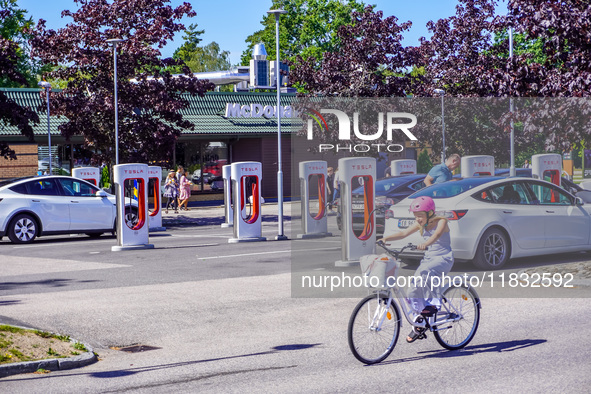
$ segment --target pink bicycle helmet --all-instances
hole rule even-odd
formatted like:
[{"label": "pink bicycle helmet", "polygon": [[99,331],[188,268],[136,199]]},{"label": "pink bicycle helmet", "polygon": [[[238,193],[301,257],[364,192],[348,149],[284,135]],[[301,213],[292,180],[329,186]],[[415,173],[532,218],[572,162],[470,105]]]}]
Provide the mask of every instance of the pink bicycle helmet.
[{"label": "pink bicycle helmet", "polygon": [[426,196],[422,196],[417,198],[411,203],[409,211],[412,212],[424,212],[435,211],[435,204],[432,198]]}]

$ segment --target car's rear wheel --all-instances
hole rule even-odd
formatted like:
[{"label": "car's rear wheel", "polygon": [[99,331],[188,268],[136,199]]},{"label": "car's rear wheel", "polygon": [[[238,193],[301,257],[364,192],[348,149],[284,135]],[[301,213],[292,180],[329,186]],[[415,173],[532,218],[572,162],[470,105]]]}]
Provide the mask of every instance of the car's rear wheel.
[{"label": "car's rear wheel", "polygon": [[37,222],[31,215],[25,214],[19,214],[12,220],[9,226],[8,231],[8,236],[12,243],[30,243],[38,236],[39,232],[39,227]]},{"label": "car's rear wheel", "polygon": [[483,235],[480,240],[473,263],[477,268],[493,270],[499,269],[506,264],[510,257],[510,242],[506,234],[501,230],[497,228],[489,228]]}]

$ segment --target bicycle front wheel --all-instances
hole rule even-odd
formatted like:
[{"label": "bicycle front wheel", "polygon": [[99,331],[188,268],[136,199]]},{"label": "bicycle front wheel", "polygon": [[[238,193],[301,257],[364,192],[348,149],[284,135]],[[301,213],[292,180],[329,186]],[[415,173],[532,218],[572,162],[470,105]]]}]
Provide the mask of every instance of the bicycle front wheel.
[{"label": "bicycle front wheel", "polygon": [[450,322],[443,322],[434,328],[434,336],[438,343],[445,348],[451,350],[455,350],[465,347],[473,338],[477,330],[479,324],[480,312],[479,300],[472,291],[464,287],[449,287],[443,294],[441,310],[437,314],[437,321],[454,320]]},{"label": "bicycle front wheel", "polygon": [[381,362],[389,356],[393,350],[399,335],[401,323],[400,314],[393,300],[389,306],[387,306],[388,298],[385,294],[374,294],[368,296],[359,302],[355,308],[351,316],[348,327],[348,340],[349,346],[354,356],[360,361],[366,364],[372,364]]}]

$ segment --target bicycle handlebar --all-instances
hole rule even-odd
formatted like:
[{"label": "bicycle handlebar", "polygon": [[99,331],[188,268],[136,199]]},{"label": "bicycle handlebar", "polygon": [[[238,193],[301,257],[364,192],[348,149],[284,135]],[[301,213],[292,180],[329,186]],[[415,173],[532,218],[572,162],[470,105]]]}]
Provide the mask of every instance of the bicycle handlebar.
[{"label": "bicycle handlebar", "polygon": [[398,250],[388,248],[382,240],[376,242],[376,244],[382,248],[389,254],[396,258],[406,249],[415,250],[417,249],[417,246],[411,243],[403,247]]}]

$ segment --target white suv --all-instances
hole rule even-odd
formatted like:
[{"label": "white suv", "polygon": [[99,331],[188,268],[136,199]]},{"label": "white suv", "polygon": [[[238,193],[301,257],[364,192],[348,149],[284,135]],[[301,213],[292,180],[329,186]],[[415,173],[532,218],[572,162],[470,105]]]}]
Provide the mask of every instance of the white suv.
[{"label": "white suv", "polygon": [[[13,243],[25,243],[32,242],[36,237],[45,235],[83,233],[96,238],[105,232],[114,233],[116,225],[116,197],[83,180],[65,176],[42,176],[2,182],[0,184],[0,239],[6,234]],[[131,203],[127,210],[126,220],[133,221],[137,214]]]}]

